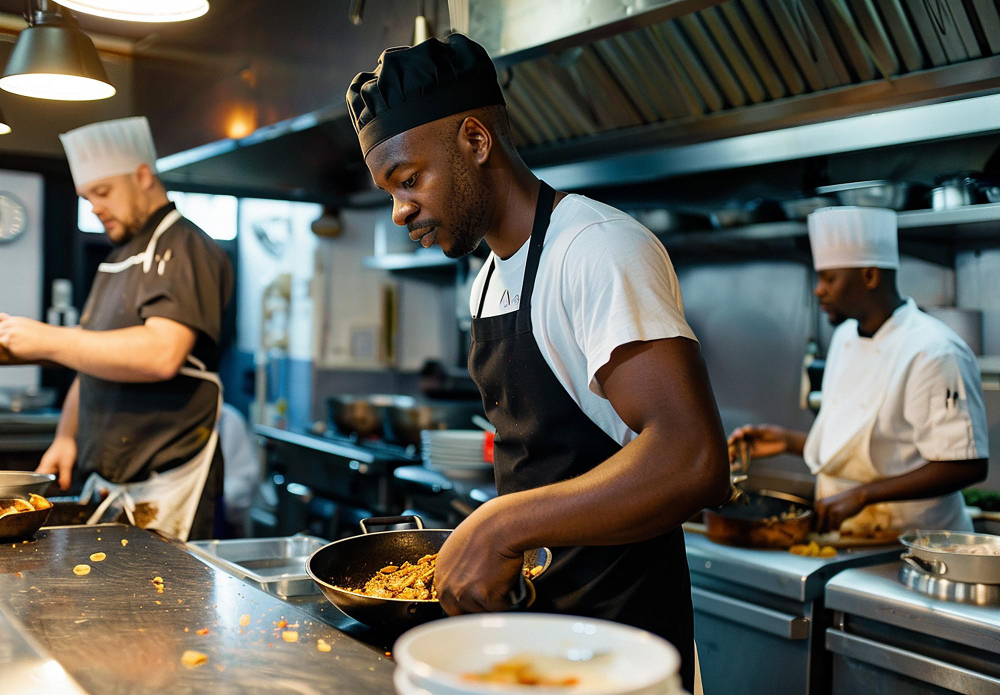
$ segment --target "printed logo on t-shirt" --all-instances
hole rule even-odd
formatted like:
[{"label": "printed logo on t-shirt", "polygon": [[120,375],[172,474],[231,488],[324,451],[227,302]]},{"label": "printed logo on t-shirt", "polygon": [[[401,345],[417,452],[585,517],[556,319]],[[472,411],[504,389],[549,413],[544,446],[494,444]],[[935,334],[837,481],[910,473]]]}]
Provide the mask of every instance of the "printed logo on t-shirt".
[{"label": "printed logo on t-shirt", "polygon": [[502,309],[510,308],[512,305],[515,307],[519,306],[519,295],[515,295],[511,297],[509,290],[505,290],[501,296],[499,304]]}]

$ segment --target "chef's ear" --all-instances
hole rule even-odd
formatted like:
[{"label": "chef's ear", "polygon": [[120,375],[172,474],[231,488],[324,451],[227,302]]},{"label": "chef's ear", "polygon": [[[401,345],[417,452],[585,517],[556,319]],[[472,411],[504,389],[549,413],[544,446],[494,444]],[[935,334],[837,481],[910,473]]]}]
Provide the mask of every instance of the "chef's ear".
[{"label": "chef's ear", "polygon": [[147,164],[143,163],[137,167],[135,174],[135,178],[141,190],[147,191],[155,187],[158,183],[158,179]]},{"label": "chef's ear", "polygon": [[883,283],[884,279],[882,269],[870,267],[861,269],[862,279],[867,290],[872,291],[879,288]]},{"label": "chef's ear", "polygon": [[478,117],[471,115],[464,119],[459,130],[459,144],[472,153],[478,164],[482,165],[487,161],[494,144],[493,135],[483,122]]}]

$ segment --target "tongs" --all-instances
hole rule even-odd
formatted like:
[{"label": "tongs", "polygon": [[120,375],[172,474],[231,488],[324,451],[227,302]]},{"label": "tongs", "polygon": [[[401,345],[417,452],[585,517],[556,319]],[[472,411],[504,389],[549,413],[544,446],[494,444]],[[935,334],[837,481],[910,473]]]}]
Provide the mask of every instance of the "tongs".
[{"label": "tongs", "polygon": [[745,438],[741,438],[729,447],[730,459],[730,496],[726,504],[730,504],[740,500],[745,505],[749,504],[749,497],[738,485],[748,480],[748,471],[751,461],[751,448]]}]

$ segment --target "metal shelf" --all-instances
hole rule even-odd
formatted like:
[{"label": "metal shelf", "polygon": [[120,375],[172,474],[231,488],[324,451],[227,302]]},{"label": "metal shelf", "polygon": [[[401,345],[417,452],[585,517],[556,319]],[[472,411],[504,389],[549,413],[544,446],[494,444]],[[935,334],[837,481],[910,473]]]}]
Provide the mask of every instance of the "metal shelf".
[{"label": "metal shelf", "polygon": [[[967,206],[945,210],[919,210],[899,212],[898,219],[901,240],[952,242],[961,240],[990,239],[1000,244],[1000,203]],[[720,248],[735,247],[802,238],[807,235],[807,227],[805,222],[790,221],[757,224],[720,230],[696,231],[659,236],[660,240],[668,250],[687,251],[704,251]]]}]

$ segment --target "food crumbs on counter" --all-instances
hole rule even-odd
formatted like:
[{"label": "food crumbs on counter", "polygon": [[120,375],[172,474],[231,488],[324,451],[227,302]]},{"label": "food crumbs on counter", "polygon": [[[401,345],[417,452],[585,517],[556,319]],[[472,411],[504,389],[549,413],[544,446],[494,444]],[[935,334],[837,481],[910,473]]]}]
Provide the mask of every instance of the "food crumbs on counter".
[{"label": "food crumbs on counter", "polygon": [[225,668],[226,667],[222,664],[216,664],[216,667],[220,672],[224,670]]},{"label": "food crumbs on counter", "polygon": [[185,627],[184,630],[185,633],[189,632],[189,628],[187,627]]},{"label": "food crumbs on counter", "polygon": [[376,669],[373,667],[369,667],[368,669],[369,671],[373,671]]},{"label": "food crumbs on counter", "polygon": [[298,632],[293,630],[286,630],[282,632],[282,639],[286,642],[293,643],[298,641]]},{"label": "food crumbs on counter", "polygon": [[249,614],[242,614],[239,619],[239,625],[244,627],[249,625],[251,618]]},{"label": "food crumbs on counter", "polygon": [[278,622],[277,621],[276,626],[279,628],[283,628],[287,626],[288,625],[287,621],[283,618]]},{"label": "food crumbs on counter", "polygon": [[128,540],[126,539],[122,539],[121,541],[121,545],[124,547],[126,547],[128,543]]},{"label": "food crumbs on counter", "polygon": [[209,634],[210,630],[209,628],[205,627],[206,628],[197,629],[196,634],[201,636]]},{"label": "food crumbs on counter", "polygon": [[161,601],[158,600],[156,601],[155,602],[156,605],[161,605]]},{"label": "food crumbs on counter", "polygon": [[390,651],[386,651],[385,654],[386,657],[391,657],[392,653]]},{"label": "food crumbs on counter", "polygon": [[332,648],[324,639],[317,639],[317,649],[321,652],[330,652]]},{"label": "food crumbs on counter", "polygon": [[89,559],[93,562],[100,562],[106,559],[106,554],[102,552],[98,552],[90,555]]},{"label": "food crumbs on counter", "polygon": [[77,575],[81,576],[89,574],[91,570],[91,566],[84,564],[78,564],[73,568],[73,572]]},{"label": "food crumbs on counter", "polygon": [[206,654],[192,650],[186,650],[181,657],[181,663],[186,667],[190,669],[202,666],[204,664],[208,662],[208,657]]},{"label": "food crumbs on counter", "polygon": [[100,541],[103,539],[100,537],[98,537],[97,540]]}]

